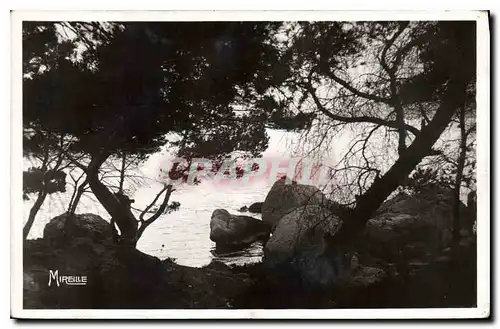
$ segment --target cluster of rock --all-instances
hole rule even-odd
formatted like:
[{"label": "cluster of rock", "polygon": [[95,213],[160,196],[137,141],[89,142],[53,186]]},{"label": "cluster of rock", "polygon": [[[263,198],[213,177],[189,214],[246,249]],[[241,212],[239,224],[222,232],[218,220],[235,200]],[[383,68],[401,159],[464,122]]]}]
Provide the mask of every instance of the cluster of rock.
[{"label": "cluster of rock", "polygon": [[[349,251],[333,251],[327,247],[325,237],[335,235],[350,211],[329,200],[318,188],[279,180],[271,188],[264,202],[259,205],[262,211],[262,220],[248,216],[234,215],[223,209],[216,209],[212,215],[210,237],[216,244],[241,248],[259,240],[264,241],[264,257],[258,277],[265,277],[267,283],[257,283],[253,286],[254,276],[234,272],[222,263],[199,269],[181,266],[167,260],[163,261],[132,248],[121,246],[115,242],[108,222],[95,214],[61,215],[54,218],[45,226],[43,239],[25,241],[23,262],[24,308],[157,308],[161,307],[184,308],[200,307],[207,308],[230,307],[235,296],[247,291],[250,299],[255,295],[255,286],[260,292],[257,308],[262,306],[262,300],[276,296],[276,305],[283,305],[281,294],[299,287],[319,294],[332,291],[321,287],[329,286],[342,287],[346,296],[353,296],[355,290],[364,291],[357,296],[366,296],[364,289],[372,289],[399,298],[400,288],[415,287],[407,296],[419,306],[412,293],[423,288],[438,297],[429,298],[438,305],[447,305],[453,292],[468,302],[459,305],[469,305],[470,296],[475,296],[475,284],[466,284],[476,277],[475,249],[467,244],[474,244],[474,231],[475,212],[462,204],[459,210],[463,230],[458,252],[466,255],[465,260],[449,268],[453,222],[453,194],[448,190],[430,189],[415,195],[400,194],[386,201],[368,222],[360,236]],[[85,275],[89,278],[87,288],[47,286],[50,271],[59,270],[60,275]],[[393,277],[411,278],[398,288],[388,289],[385,284]],[[342,290],[334,290],[338,300]],[[327,300],[325,305],[336,306]],[[440,292],[447,286],[454,287]],[[295,281],[288,285],[290,277]],[[443,270],[445,264],[449,270]]]},{"label": "cluster of rock", "polygon": [[341,222],[340,217],[332,210],[331,203],[317,187],[292,183],[284,179],[280,179],[272,187],[262,205],[262,220],[246,216],[232,215],[227,211],[218,209],[212,213],[210,239],[218,245],[239,245],[244,246],[259,240],[266,240],[264,262],[268,269],[273,270],[289,265],[299,272],[303,280],[327,284],[339,277],[344,269],[345,255],[333,255],[325,256],[325,243],[324,238],[325,234],[333,235],[339,229]]},{"label": "cluster of rock", "polygon": [[[213,264],[205,268],[194,268],[178,265],[168,260],[163,261],[134,249],[116,244],[108,222],[95,214],[61,215],[54,218],[45,226],[43,239],[25,241],[23,262],[24,308],[227,308],[239,296],[244,296],[242,305],[257,298],[254,306],[260,308],[267,299],[274,306],[283,307],[288,299],[298,301],[297,307],[309,306],[316,301],[319,306],[367,305],[366,296],[383,294],[394,305],[401,306],[402,290],[410,288],[406,294],[409,305],[462,306],[474,303],[476,268],[474,244],[473,226],[475,213],[462,204],[460,210],[462,237],[458,252],[465,255],[461,261],[450,267],[454,196],[450,191],[433,189],[414,195],[400,194],[386,201],[368,222],[360,237],[349,252],[328,250],[325,237],[335,235],[350,211],[332,202],[316,187],[294,184],[279,179],[273,186],[261,206],[263,220],[241,215],[233,215],[221,208],[213,212],[210,237],[219,245],[242,247],[261,239],[265,242],[263,263],[246,274],[245,269],[237,273],[223,264]],[[47,285],[50,270],[59,270],[60,275],[88,275],[87,287],[60,287]],[[427,304],[415,297],[420,292]],[[380,297],[373,304],[380,307]],[[352,304],[355,295],[361,300]],[[336,300],[329,299],[332,293]]]},{"label": "cluster of rock", "polygon": [[342,224],[342,220],[334,210],[331,203],[320,189],[314,186],[291,183],[285,179],[280,179],[273,185],[264,202],[262,219],[272,227],[272,235],[264,249],[264,263],[270,270],[293,272],[299,277],[303,283],[312,284],[330,285],[345,275],[349,267],[349,261],[344,253],[327,252],[325,236],[330,236],[335,234]]}]

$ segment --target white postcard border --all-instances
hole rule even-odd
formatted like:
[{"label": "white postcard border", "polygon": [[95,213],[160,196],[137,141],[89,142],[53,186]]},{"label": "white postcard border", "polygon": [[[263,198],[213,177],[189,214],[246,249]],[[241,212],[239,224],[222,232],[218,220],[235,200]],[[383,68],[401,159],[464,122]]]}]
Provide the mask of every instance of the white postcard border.
[{"label": "white postcard border", "polygon": [[[336,11],[12,11],[11,17],[11,196],[11,316],[17,318],[41,318],[60,319],[64,318],[125,319],[192,319],[197,318],[210,319],[219,318],[238,319],[247,318],[264,319],[268,318],[287,319],[293,318],[310,319],[385,319],[428,318],[432,319],[445,318],[482,318],[490,315],[490,169],[490,48],[489,17],[486,11]],[[35,310],[23,309],[23,278],[22,217],[22,130],[22,102],[21,23],[26,20],[53,20],[134,21],[238,21],[242,20],[265,21],[305,21],[332,20],[347,21],[366,20],[477,20],[477,154],[478,218],[477,233],[478,263],[477,280],[478,304],[476,308],[416,309],[342,309],[320,310],[153,310]]]}]

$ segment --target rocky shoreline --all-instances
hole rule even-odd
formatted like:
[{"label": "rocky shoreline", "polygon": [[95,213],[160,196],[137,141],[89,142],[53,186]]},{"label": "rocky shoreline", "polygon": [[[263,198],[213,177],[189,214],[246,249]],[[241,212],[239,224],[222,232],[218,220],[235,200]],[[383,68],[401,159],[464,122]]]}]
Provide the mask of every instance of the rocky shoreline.
[{"label": "rocky shoreline", "polygon": [[[263,222],[252,217],[233,215],[224,210],[216,210],[212,217],[210,239],[218,241],[218,246],[240,247],[257,240],[270,238],[265,244],[263,261],[254,265],[231,266],[215,261],[202,268],[194,268],[177,264],[171,259],[162,260],[116,242],[106,221],[95,214],[81,214],[70,217],[65,214],[56,217],[45,227],[43,239],[24,241],[24,308],[66,309],[105,308],[125,309],[198,308],[204,309],[259,308],[287,308],[474,307],[476,303],[476,244],[474,234],[465,231],[455,256],[451,257],[450,239],[451,199],[446,191],[431,191],[418,195],[399,195],[387,201],[369,222],[360,239],[353,244],[353,249],[348,253],[325,253],[324,234],[334,234],[344,217],[331,203],[325,208],[326,198],[317,188],[297,185],[286,186],[277,181],[262,206]],[[55,270],[61,276],[85,276],[85,285],[47,284],[54,279]],[[462,218],[467,219],[467,210],[464,205]]]},{"label": "rocky shoreline", "polygon": [[[26,241],[24,252],[24,308],[62,308],[67,309],[76,308],[80,309],[98,308],[143,309],[166,308],[230,308],[233,299],[238,292],[248,287],[251,283],[248,275],[233,273],[230,268],[221,263],[214,263],[202,268],[195,268],[179,265],[169,259],[163,261],[134,249],[118,246],[106,246],[108,249],[99,254],[94,243],[80,243],[58,248],[43,239]],[[58,270],[60,275],[87,275],[87,282],[85,286],[52,285],[48,287],[49,270]]]},{"label": "rocky shoreline", "polygon": [[[231,267],[215,261],[201,269],[179,265],[169,259],[163,261],[134,249],[128,250],[118,247],[110,249],[100,255],[98,259],[89,246],[74,247],[56,249],[44,239],[26,241],[24,252],[24,309],[166,309],[299,308],[352,308],[389,307],[393,308],[416,307],[475,307],[475,257],[471,247],[459,262],[437,262],[430,264],[414,264],[414,271],[405,275],[389,275],[380,280],[367,283],[366,278],[370,273],[353,273],[349,279],[326,290],[320,286],[303,285],[299,277],[280,272],[270,273],[262,263]],[[87,274],[89,283],[85,286],[47,286],[49,269],[59,269],[60,273],[75,274]]]}]

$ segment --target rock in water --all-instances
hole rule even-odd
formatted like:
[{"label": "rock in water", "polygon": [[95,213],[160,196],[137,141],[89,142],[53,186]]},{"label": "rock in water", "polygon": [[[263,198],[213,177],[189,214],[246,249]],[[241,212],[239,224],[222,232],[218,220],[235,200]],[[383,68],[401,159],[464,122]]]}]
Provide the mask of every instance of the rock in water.
[{"label": "rock in water", "polygon": [[247,212],[248,211],[248,207],[246,206],[241,207],[238,211],[241,212]]},{"label": "rock in water", "polygon": [[89,238],[95,241],[104,241],[112,238],[112,232],[110,224],[105,220],[99,216],[94,214],[79,214],[69,215],[65,213],[55,217],[45,226],[43,235],[44,239],[53,240],[62,240],[68,237],[72,238],[79,237],[84,237]]},{"label": "rock in water", "polygon": [[255,203],[254,203],[248,208],[249,212],[256,213],[260,213],[262,212],[262,208],[263,202],[257,202]]},{"label": "rock in water", "polygon": [[308,205],[324,205],[329,204],[329,200],[324,195],[321,190],[314,186],[297,184],[288,184],[285,179],[281,179],[275,182],[268,194],[262,206],[262,220],[271,227],[273,231],[281,218],[298,207]]},{"label": "rock in water", "polygon": [[222,209],[216,209],[212,215],[210,223],[210,239],[218,245],[233,246],[244,246],[259,240],[264,240],[268,238],[270,233],[270,229],[268,225],[259,220],[249,216],[233,215],[226,210]]},{"label": "rock in water", "polygon": [[326,243],[324,239],[325,234],[334,235],[340,227],[342,221],[328,209],[317,205],[309,205],[294,209],[280,219],[273,234],[266,245],[264,251],[264,263],[268,269],[279,268],[290,268],[305,281],[310,283],[327,285],[335,282],[348,268],[343,254],[326,256]]}]

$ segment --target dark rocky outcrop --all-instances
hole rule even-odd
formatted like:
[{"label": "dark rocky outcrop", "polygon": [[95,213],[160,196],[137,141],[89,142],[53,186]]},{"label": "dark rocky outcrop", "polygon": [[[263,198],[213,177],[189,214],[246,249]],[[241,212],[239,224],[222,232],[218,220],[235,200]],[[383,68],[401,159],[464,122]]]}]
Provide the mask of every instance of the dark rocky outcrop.
[{"label": "dark rocky outcrop", "polygon": [[221,209],[216,209],[212,215],[210,223],[210,239],[218,245],[229,246],[246,246],[258,240],[268,240],[270,232],[269,226],[264,223],[260,220],[248,216],[234,215],[230,214],[227,210]]},{"label": "dark rocky outcrop", "polygon": [[232,269],[238,272],[248,273],[254,280],[249,289],[242,292],[235,300],[235,308],[278,309],[289,308],[307,309],[314,308],[321,309],[344,308],[420,308],[473,307],[477,306],[476,297],[476,266],[475,245],[463,246],[458,259],[452,260],[445,254],[431,262],[409,262],[407,273],[399,273],[391,266],[380,264],[375,264],[371,266],[359,264],[353,259],[351,263],[351,269],[333,285],[313,285],[309,282],[304,282],[303,278],[289,269],[281,271],[275,269],[270,271],[264,263],[251,265]]},{"label": "dark rocky outcrop", "polygon": [[67,237],[73,238],[78,237],[84,237],[89,238],[95,241],[103,241],[112,238],[112,230],[109,222],[97,215],[88,213],[75,215],[65,213],[51,219],[49,223],[45,227],[43,233],[43,238],[49,240],[60,241]]},{"label": "dark rocky outcrop", "polygon": [[[429,190],[413,195],[400,194],[385,202],[379,209],[373,218],[369,220],[356,247],[362,258],[370,257],[379,259],[389,263],[406,262],[417,259],[432,258],[450,245],[452,236],[453,224],[453,195],[442,190]],[[468,215],[464,205],[461,210],[461,217],[465,222]],[[466,230],[463,234],[468,235]]]},{"label": "dark rocky outcrop", "polygon": [[[325,248],[324,234],[334,234],[340,221],[338,212],[334,207],[315,204],[290,208],[279,218],[274,232],[266,246],[264,262],[241,267],[231,267],[215,261],[203,268],[193,268],[179,265],[168,259],[163,261],[128,246],[117,245],[111,237],[109,224],[99,216],[86,214],[69,217],[62,215],[55,218],[46,226],[43,239],[24,241],[23,296],[24,308],[110,308],[117,309],[140,308],[149,309],[172,308],[303,308],[430,307],[476,307],[476,240],[465,232],[456,255],[451,252],[452,199],[450,195],[442,191],[428,191],[416,195],[399,195],[387,201],[381,206],[349,253],[333,252]],[[269,227],[255,218],[231,215],[226,210],[217,210],[217,217],[236,232],[245,232],[225,241],[251,242],[257,235],[269,236]],[[88,276],[87,286],[47,287],[49,270],[59,270],[60,274]],[[470,220],[464,213],[463,220]]]},{"label": "dark rocky outcrop", "polygon": [[328,199],[324,196],[323,192],[314,186],[297,184],[288,182],[286,179],[281,179],[276,181],[268,193],[266,198],[262,206],[262,220],[271,227],[273,231],[281,218],[288,213],[298,207],[309,205],[325,205],[329,203]]},{"label": "dark rocky outcrop", "polygon": [[[23,296],[25,308],[40,309],[52,309],[63,308],[67,309],[132,308],[154,309],[161,308],[230,308],[232,299],[250,286],[251,281],[247,275],[234,273],[224,265],[207,268],[194,268],[178,265],[168,259],[164,261],[141,252],[129,246],[119,245],[97,232],[99,227],[106,233],[106,226],[93,225],[92,229],[78,230],[79,235],[69,239],[67,230],[63,230],[55,223],[61,223],[63,217],[59,216],[48,224],[46,238],[24,241],[23,274]],[[58,270],[59,275],[87,275],[87,282],[85,286],[48,285],[49,270]],[[94,218],[99,223],[98,216],[75,215],[76,223],[88,223],[87,218]]]}]

